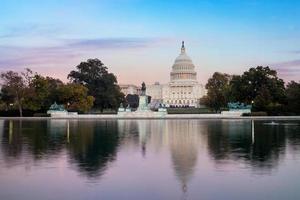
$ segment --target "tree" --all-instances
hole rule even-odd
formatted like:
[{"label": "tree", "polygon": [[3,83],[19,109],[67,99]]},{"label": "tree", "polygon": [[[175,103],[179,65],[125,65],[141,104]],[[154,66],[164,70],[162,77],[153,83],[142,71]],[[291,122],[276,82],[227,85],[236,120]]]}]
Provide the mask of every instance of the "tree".
[{"label": "tree", "polygon": [[285,89],[283,80],[277,77],[277,71],[270,69],[268,66],[266,67],[259,66],[255,68],[250,68],[248,71],[244,72],[242,76],[234,76],[230,82],[230,88],[229,97],[231,101],[238,101],[249,104],[253,102],[254,109],[259,110],[267,111],[269,109],[273,109],[285,103]]},{"label": "tree", "polygon": [[94,97],[90,96],[88,96],[88,89],[84,86],[80,84],[73,83],[69,83],[60,87],[58,91],[59,97],[59,102],[65,104],[66,108],[69,110],[85,112],[89,110],[90,110],[93,105],[94,99]]},{"label": "tree", "polygon": [[292,81],[287,85],[286,89],[287,105],[287,107],[288,111],[292,113],[300,114],[300,83],[294,82],[296,81]]},{"label": "tree", "polygon": [[204,86],[207,90],[207,95],[203,97],[199,102],[213,109],[217,112],[223,107],[227,105],[228,99],[227,95],[228,93],[230,76],[228,74],[224,74],[217,72],[215,72],[212,77],[208,79],[208,83]]},{"label": "tree", "polygon": [[106,108],[118,108],[121,102],[124,102],[124,95],[117,84],[117,80],[115,74],[107,72],[107,67],[98,59],[89,59],[85,62],[82,62],[76,66],[77,71],[71,71],[68,77],[73,83],[80,83],[88,88],[88,94],[95,98],[94,107],[101,109],[101,111]]},{"label": "tree", "polygon": [[[28,87],[26,77],[27,79],[27,75],[24,73],[19,74],[19,73],[11,71],[6,71],[8,72],[2,72],[0,76],[3,82],[2,87],[5,89],[1,91],[3,92],[5,90],[7,98],[9,95],[10,99],[9,97],[10,100],[13,99],[13,102],[11,103],[16,103],[16,104],[18,108],[20,117],[24,116],[23,115],[23,108],[24,98],[26,94],[26,91]],[[27,69],[27,72],[31,71]]]},{"label": "tree", "polygon": [[36,74],[31,80],[28,87],[26,95],[24,99],[24,106],[29,109],[34,111],[39,110],[45,107],[45,102],[49,95],[48,86],[46,78],[45,78],[40,75]]},{"label": "tree", "polygon": [[29,83],[28,91],[26,96],[25,97],[24,103],[26,108],[32,110],[47,110],[53,102],[57,101],[58,99],[58,90],[62,85],[63,87],[63,82],[58,79],[54,79],[50,77],[44,77],[38,74],[35,74],[31,79]]},{"label": "tree", "polygon": [[44,109],[48,109],[55,101],[58,101],[59,97],[59,92],[57,91],[61,88],[60,87],[64,86],[64,83],[59,79],[54,78],[50,77],[46,77],[46,83],[48,94],[48,95],[43,104]]},{"label": "tree", "polygon": [[128,105],[132,108],[137,108],[139,104],[139,96],[136,94],[129,94],[126,96],[126,100],[127,104],[130,104]]},{"label": "tree", "polygon": [[2,101],[4,105],[4,109],[7,110],[8,110],[11,104],[15,102],[15,95],[10,92],[9,88],[7,88],[4,84],[1,89],[1,101]]}]

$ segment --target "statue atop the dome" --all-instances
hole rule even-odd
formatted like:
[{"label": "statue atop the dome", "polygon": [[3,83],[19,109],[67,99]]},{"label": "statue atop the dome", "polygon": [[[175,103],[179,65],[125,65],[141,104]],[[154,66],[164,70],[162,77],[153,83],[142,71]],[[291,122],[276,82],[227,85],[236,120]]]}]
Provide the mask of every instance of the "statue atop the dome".
[{"label": "statue atop the dome", "polygon": [[146,85],[143,81],[141,89],[141,96],[145,96],[146,94]]},{"label": "statue atop the dome", "polygon": [[184,41],[182,41],[181,52],[181,53],[185,53],[185,48]]}]

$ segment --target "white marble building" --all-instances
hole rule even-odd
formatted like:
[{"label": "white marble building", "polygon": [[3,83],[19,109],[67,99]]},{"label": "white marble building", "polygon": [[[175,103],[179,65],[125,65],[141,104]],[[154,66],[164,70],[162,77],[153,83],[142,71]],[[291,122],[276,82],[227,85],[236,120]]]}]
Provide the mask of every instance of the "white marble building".
[{"label": "white marble building", "polygon": [[146,94],[152,97],[152,101],[159,101],[169,106],[176,106],[180,107],[185,106],[196,107],[200,107],[199,99],[206,94],[205,88],[200,84],[198,83],[197,78],[197,74],[195,70],[195,66],[190,58],[186,53],[186,48],[185,50],[184,42],[182,42],[181,52],[179,56],[175,59],[170,76],[170,82],[166,84],[162,84],[156,83],[153,85],[148,85],[147,87]]},{"label": "white marble building", "polygon": [[[146,86],[146,95],[151,96],[151,102],[158,103],[156,102],[162,103],[168,106],[174,106],[181,107],[185,106],[194,107],[199,107],[201,106],[199,102],[200,98],[206,94],[206,91],[203,85],[199,84],[197,80],[197,74],[195,70],[195,67],[190,57],[186,54],[186,50],[183,41],[182,43],[181,52],[179,56],[175,60],[170,73],[170,82],[166,84],[159,84],[157,81],[155,84]],[[122,91],[125,95],[130,94],[140,94],[140,87],[132,85],[120,85]]]},{"label": "white marble building", "polygon": [[120,84],[120,86],[119,84],[122,94],[123,92],[126,97],[129,94],[135,95],[134,94],[140,95],[141,89],[141,88],[132,84]]}]

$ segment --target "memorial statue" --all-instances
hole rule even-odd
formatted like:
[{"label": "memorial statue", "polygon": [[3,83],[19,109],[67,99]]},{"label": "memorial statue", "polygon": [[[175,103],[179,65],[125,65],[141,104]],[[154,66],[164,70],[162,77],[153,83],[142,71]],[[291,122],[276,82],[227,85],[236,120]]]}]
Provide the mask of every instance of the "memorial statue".
[{"label": "memorial statue", "polygon": [[248,105],[243,103],[237,102],[229,102],[228,105],[229,110],[240,110],[247,109],[251,110],[252,106],[253,105]]},{"label": "memorial statue", "polygon": [[141,89],[141,96],[145,96],[146,94],[146,85],[143,81]]},{"label": "memorial statue", "polygon": [[64,107],[64,105],[60,105],[55,102],[50,106],[50,107],[47,112],[47,114],[48,114],[52,117],[58,116],[63,117],[68,115],[69,114],[67,110]]},{"label": "memorial statue", "polygon": [[51,105],[49,109],[51,111],[66,111],[63,105],[58,105],[55,101],[54,104]]}]

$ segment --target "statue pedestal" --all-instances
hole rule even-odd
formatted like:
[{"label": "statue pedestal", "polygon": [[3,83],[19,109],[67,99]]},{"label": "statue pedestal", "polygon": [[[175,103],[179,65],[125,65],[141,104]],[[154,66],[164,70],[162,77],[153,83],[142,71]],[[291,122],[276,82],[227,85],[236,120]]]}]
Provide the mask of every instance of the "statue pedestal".
[{"label": "statue pedestal", "polygon": [[68,112],[67,111],[59,110],[49,110],[48,109],[47,114],[50,114],[51,117],[64,117],[68,116]]},{"label": "statue pedestal", "polygon": [[119,109],[118,107],[118,112],[125,112],[125,108],[120,107]]},{"label": "statue pedestal", "polygon": [[149,111],[148,104],[148,98],[145,94],[145,96],[140,96],[139,99],[139,105],[137,111]]},{"label": "statue pedestal", "polygon": [[158,112],[167,112],[167,109],[165,108],[158,108]]}]

